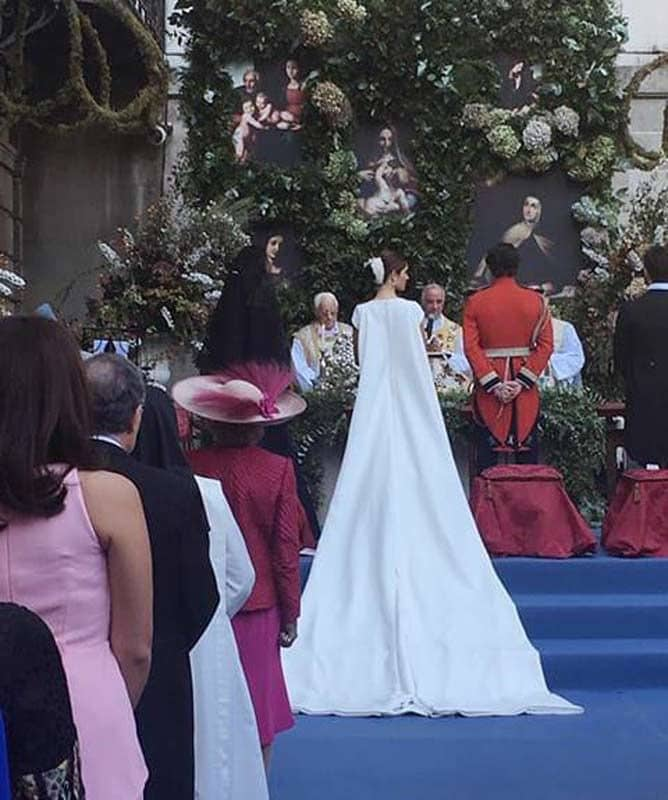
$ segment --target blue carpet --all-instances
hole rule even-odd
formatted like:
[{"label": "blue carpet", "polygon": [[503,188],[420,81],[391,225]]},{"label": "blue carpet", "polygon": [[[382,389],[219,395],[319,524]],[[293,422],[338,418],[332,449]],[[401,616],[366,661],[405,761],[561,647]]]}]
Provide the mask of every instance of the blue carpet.
[{"label": "blue carpet", "polygon": [[666,800],[668,796],[668,689],[616,691],[569,691],[569,698],[585,706],[586,714],[575,717],[457,718],[427,719],[416,717],[360,719],[298,716],[296,728],[277,737],[270,783],[272,800],[499,800]]},{"label": "blue carpet", "polygon": [[[563,561],[523,558],[494,560],[497,571],[516,603],[528,633],[541,655],[549,685],[585,707],[585,715],[575,717],[449,718],[431,720],[417,717],[373,718],[298,717],[295,729],[278,737],[271,780],[272,800],[491,800],[668,800],[668,559],[617,560],[600,553],[594,556]],[[302,559],[302,580],[306,580],[312,559]]]}]

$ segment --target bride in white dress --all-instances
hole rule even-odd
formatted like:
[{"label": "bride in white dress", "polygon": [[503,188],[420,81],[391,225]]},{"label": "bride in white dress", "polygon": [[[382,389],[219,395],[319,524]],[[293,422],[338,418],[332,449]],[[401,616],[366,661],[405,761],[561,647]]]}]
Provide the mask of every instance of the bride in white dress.
[{"label": "bride in white dress", "polygon": [[379,289],[375,299],[357,306],[352,319],[357,335],[361,376],[344,459],[303,598],[299,638],[291,649],[283,651],[284,670],[294,710],[308,714],[387,715],[414,713],[431,716],[454,714],[471,715],[562,714],[582,712],[580,708],[547,690],[539,655],[528,640],[513,603],[498,578],[481,541],[460,482],[430,372],[420,327],[423,315],[419,304],[399,298],[408,281],[408,265],[396,254],[385,250],[381,258],[370,261]]}]

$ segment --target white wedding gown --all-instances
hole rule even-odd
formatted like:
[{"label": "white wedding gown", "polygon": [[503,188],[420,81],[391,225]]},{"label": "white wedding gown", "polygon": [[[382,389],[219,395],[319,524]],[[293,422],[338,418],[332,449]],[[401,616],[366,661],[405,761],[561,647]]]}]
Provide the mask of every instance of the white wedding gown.
[{"label": "white wedding gown", "polygon": [[354,309],[353,323],[359,332],[360,384],[340,473],[304,595],[297,642],[282,655],[293,710],[311,714],[370,715],[420,714],[433,716],[459,713],[465,715],[565,714],[582,712],[580,708],[547,690],[539,655],[528,640],[513,603],[498,578],[481,541],[459,479],[435,390],[419,327],[423,314],[418,304],[404,299],[373,300]]}]

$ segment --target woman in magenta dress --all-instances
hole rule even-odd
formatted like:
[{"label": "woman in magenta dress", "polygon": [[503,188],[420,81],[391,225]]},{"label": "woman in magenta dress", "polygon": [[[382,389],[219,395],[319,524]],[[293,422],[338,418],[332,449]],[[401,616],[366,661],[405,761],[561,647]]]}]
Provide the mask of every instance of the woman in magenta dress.
[{"label": "woman in magenta dress", "polygon": [[241,660],[253,703],[265,762],[267,768],[275,734],[292,727],[293,721],[281,666],[279,646],[288,647],[295,641],[300,591],[299,565],[300,533],[303,513],[298,498],[292,460],[258,447],[265,426],[282,422],[302,412],[306,405],[302,399],[286,389],[292,379],[292,372],[276,367],[255,365],[235,368],[226,373],[187,379],[174,386],[174,397],[177,403],[196,415],[212,421],[211,430],[217,442],[216,446],[187,453],[195,474],[219,480],[245,541],[256,575],[255,585],[246,603],[232,621]]},{"label": "woman in magenta dress", "polygon": [[79,351],[67,330],[54,321],[32,317],[11,317],[0,320],[0,601],[20,603],[39,615],[51,629],[61,654],[79,738],[83,782],[88,800],[140,800],[147,774],[136,732],[132,708],[138,701],[149,673],[152,629],[152,596],[150,554],[146,526],[139,496],[133,485],[121,476],[91,469],[89,443],[90,404]]}]

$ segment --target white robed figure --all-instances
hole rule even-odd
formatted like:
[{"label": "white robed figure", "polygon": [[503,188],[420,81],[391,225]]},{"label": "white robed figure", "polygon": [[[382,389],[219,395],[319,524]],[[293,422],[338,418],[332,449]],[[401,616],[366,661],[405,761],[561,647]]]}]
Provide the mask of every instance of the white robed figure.
[{"label": "white robed figure", "polygon": [[562,714],[579,713],[583,709],[548,691],[538,653],[528,640],[513,603],[496,574],[480,538],[459,478],[431,376],[420,326],[424,315],[419,304],[396,297],[408,281],[408,266],[392,251],[384,251],[382,259],[372,259],[371,266],[380,288],[375,300],[356,306],[352,320],[358,336],[360,383],[341,469],[304,595],[297,642],[282,655],[293,710],[309,714],[386,715],[413,713],[431,716],[454,714],[471,715]]},{"label": "white robed figure", "polygon": [[195,800],[269,800],[267,784],[254,710],[239,656],[230,620],[246,601],[255,583],[255,574],[243,537],[221,488],[219,481],[196,476],[210,526],[210,556],[222,599],[207,629],[190,654],[193,681],[195,776]]}]

